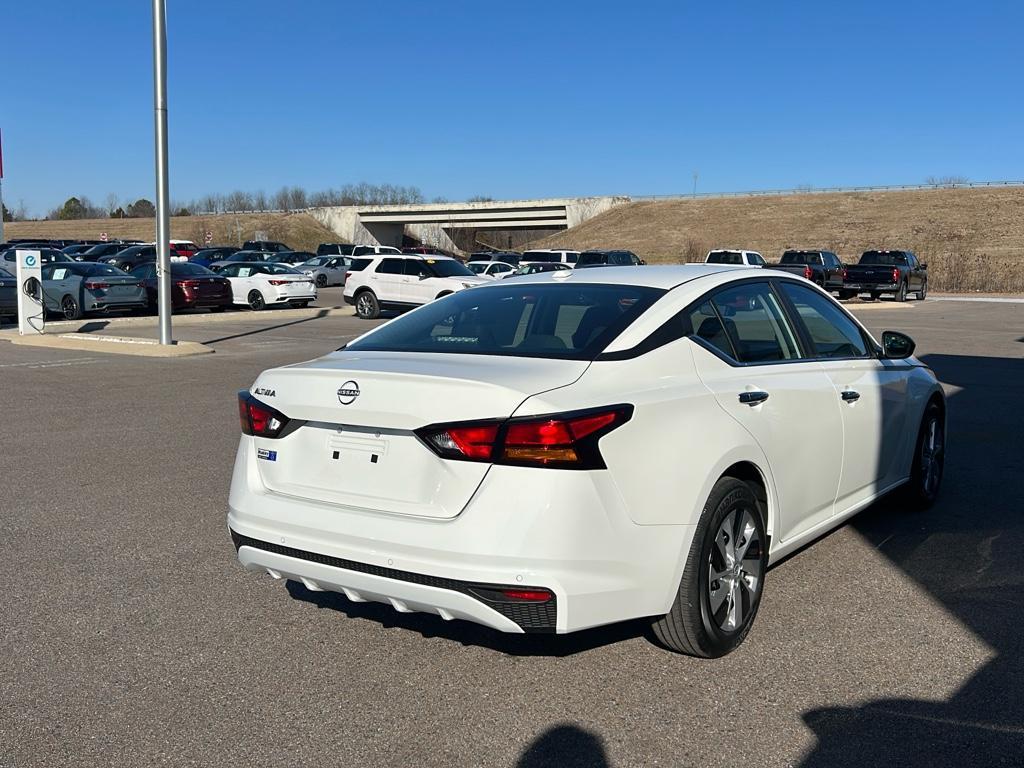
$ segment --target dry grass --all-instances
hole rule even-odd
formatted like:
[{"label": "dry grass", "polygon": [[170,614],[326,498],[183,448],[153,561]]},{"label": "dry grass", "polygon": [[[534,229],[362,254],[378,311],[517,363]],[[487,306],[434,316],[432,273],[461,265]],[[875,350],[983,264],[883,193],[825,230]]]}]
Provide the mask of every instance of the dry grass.
[{"label": "dry grass", "polygon": [[[266,232],[269,239],[281,241],[298,250],[315,250],[318,243],[338,241],[337,234],[305,213],[286,214],[247,214],[192,217],[171,217],[171,237],[177,239],[190,239],[202,246],[205,231],[212,231],[214,244],[239,246],[259,231]],[[96,239],[105,231],[111,239],[120,237],[155,240],[155,219],[94,219],[90,220],[11,222],[5,223],[5,237],[10,238],[38,237],[69,239],[73,238]]]},{"label": "dry grass", "polygon": [[844,261],[855,262],[862,251],[871,248],[908,248],[928,263],[932,290],[1024,292],[1024,187],[848,193],[639,202],[615,208],[571,230],[554,235],[534,245],[541,247],[625,247],[652,263],[702,260],[711,247],[739,247],[755,249],[774,262],[787,247],[820,247],[836,251]]}]

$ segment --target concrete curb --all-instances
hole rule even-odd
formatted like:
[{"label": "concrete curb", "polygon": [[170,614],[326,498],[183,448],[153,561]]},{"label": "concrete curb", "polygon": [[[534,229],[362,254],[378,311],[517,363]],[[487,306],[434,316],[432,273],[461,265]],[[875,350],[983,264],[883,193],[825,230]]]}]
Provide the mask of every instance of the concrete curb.
[{"label": "concrete curb", "polygon": [[161,345],[153,340],[126,337],[104,336],[71,333],[69,334],[47,334],[11,337],[10,342],[16,345],[149,357],[174,358],[213,353],[214,349],[198,342],[178,341],[171,345]]},{"label": "concrete curb", "polygon": [[852,303],[846,302],[841,303],[847,310],[855,312],[860,310],[885,309],[909,309],[914,307],[919,302],[906,302],[902,303],[893,301],[885,302],[856,302]]},{"label": "concrete curb", "polygon": [[[231,322],[249,322],[262,319],[291,318],[297,319],[355,314],[351,306],[331,306],[294,309],[265,310],[258,312],[246,311],[215,313],[202,313],[172,316],[172,326],[189,325],[203,325],[208,323]],[[156,327],[160,324],[158,316],[124,317],[106,317],[101,315],[78,321],[52,321],[44,323],[47,330],[74,332],[86,332],[99,329],[129,327]],[[17,325],[11,325],[0,330],[0,338],[11,335],[18,336]]]}]

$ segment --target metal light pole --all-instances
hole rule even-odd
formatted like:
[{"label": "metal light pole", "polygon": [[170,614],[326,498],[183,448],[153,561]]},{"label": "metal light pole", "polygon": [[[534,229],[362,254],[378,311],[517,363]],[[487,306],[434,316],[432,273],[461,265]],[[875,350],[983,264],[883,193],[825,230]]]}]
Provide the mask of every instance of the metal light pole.
[{"label": "metal light pole", "polygon": [[155,119],[155,155],[157,194],[156,199],[156,239],[160,344],[165,345],[173,344],[171,333],[171,291],[169,245],[169,221],[168,142],[166,56],[166,21],[165,0],[153,0],[154,99]]}]

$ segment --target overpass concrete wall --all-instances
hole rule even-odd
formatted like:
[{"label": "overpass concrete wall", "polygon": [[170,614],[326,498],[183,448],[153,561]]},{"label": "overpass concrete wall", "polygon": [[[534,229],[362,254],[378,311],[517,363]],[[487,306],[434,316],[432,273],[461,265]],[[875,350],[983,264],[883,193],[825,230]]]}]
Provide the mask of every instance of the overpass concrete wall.
[{"label": "overpass concrete wall", "polygon": [[573,227],[615,206],[629,202],[629,197],[590,197],[529,200],[383,206],[336,206],[310,209],[310,214],[337,234],[340,241],[362,244],[401,245],[403,234],[407,233],[425,244],[450,250],[457,250],[447,231],[457,229],[469,229],[497,231],[519,229],[546,229],[559,230]]}]

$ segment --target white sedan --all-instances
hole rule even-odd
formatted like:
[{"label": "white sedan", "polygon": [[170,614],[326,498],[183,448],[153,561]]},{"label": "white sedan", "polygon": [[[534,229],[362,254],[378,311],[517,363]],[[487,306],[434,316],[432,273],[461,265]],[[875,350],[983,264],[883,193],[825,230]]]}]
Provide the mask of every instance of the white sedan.
[{"label": "white sedan", "polygon": [[498,279],[510,275],[516,268],[515,266],[506,262],[496,261],[470,261],[466,265],[473,273],[479,276],[494,279]]},{"label": "white sedan", "polygon": [[[707,658],[725,655],[743,642],[757,613],[769,565],[825,533],[890,491],[899,489],[908,505],[929,506],[939,491],[944,462],[945,399],[934,374],[914,357],[910,337],[887,330],[879,343],[833,298],[810,283],[782,272],[710,265],[557,271],[500,282],[453,294],[386,323],[321,359],[266,371],[239,399],[242,435],[230,493],[228,522],[240,561],[246,568],[363,600],[480,623],[504,632],[570,632],[638,617],[652,617],[655,634],[669,649]],[[845,578],[830,570],[821,579]]]},{"label": "white sedan", "polygon": [[317,298],[317,290],[311,278],[286,265],[266,262],[229,262],[217,272],[218,276],[227,278],[231,284],[234,305],[245,305],[254,310],[261,310],[269,306],[280,305],[288,305],[296,307],[304,307]]}]

